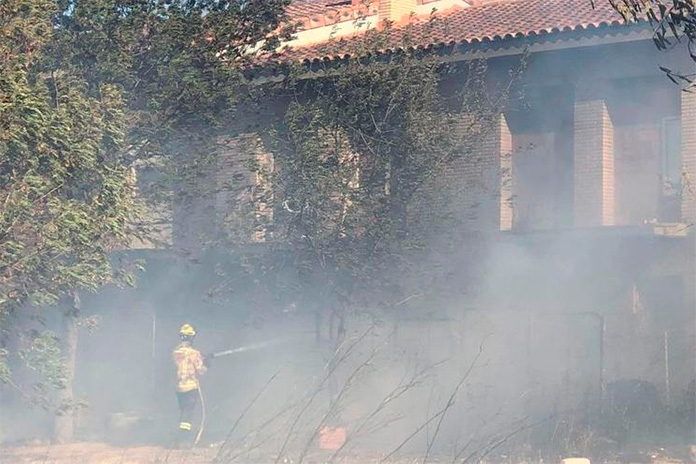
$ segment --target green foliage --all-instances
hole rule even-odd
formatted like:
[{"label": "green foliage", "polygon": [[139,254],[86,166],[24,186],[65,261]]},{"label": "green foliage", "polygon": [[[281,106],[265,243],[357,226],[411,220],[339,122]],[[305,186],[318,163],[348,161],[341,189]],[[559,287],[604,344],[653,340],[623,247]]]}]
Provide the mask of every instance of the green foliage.
[{"label": "green foliage", "polygon": [[[156,157],[178,181],[195,169],[188,169],[190,155],[172,148],[182,144],[200,153],[205,152],[209,133],[233,114],[239,87],[241,66],[252,57],[253,46],[263,40],[262,50],[272,49],[281,37],[289,37],[284,9],[290,0],[252,0],[241,2],[213,0],[3,0],[0,4],[0,326],[4,340],[13,335],[26,307],[56,306],[66,295],[75,295],[80,291],[96,291],[108,283],[135,285],[135,270],[143,268],[141,263],[111,263],[110,252],[127,247],[142,208],[135,196],[134,168]],[[27,366],[50,379],[46,384],[59,385],[49,369],[39,368],[32,350],[21,356]],[[14,354],[3,352],[0,362],[0,374],[5,381],[10,374],[6,358]],[[47,337],[44,342],[45,365],[56,352],[48,350]],[[195,167],[205,162],[194,160],[189,163]]]},{"label": "green foliage", "polygon": [[7,362],[8,350],[3,348],[0,351],[0,382],[6,383],[10,381],[11,377],[11,370]]},{"label": "green foliage", "polygon": [[[158,0],[145,2],[138,0],[60,0],[60,9],[70,13],[58,15],[56,38],[49,50],[52,66],[81,76],[88,84],[91,92],[97,93],[103,85],[115,85],[123,94],[128,117],[127,144],[131,158],[140,162],[154,157],[158,160],[162,182],[144,192],[153,201],[162,199],[178,183],[190,183],[210,161],[202,155],[210,150],[210,134],[233,118],[243,79],[241,70],[257,53],[275,47],[281,38],[289,38],[291,29],[284,11],[290,0],[252,0],[243,2],[211,0],[180,1]],[[262,40],[263,46],[255,50]]]},{"label": "green foliage", "polygon": [[[693,48],[696,44],[696,4],[691,0],[608,0],[613,8],[628,22],[648,21],[653,28],[653,40],[658,50],[669,50],[675,42],[686,39],[688,46],[688,51],[692,60],[696,62],[696,52]],[[675,83],[689,88],[694,82],[694,74],[684,74],[661,66],[662,71],[666,73],[667,77]]]},{"label": "green foliage", "polygon": [[38,379],[40,380],[38,385],[43,388],[47,386],[51,386],[55,388],[62,388],[66,382],[66,375],[65,366],[62,360],[59,341],[55,333],[51,331],[46,331],[42,333],[31,333],[26,342],[26,347],[19,352],[20,357],[28,368],[36,373]]},{"label": "green foliage", "polygon": [[[333,305],[337,308],[360,308],[388,306],[414,293],[436,291],[432,284],[433,272],[422,261],[427,242],[432,242],[460,226],[461,215],[445,180],[452,163],[471,156],[473,146],[482,142],[506,105],[510,85],[492,89],[487,86],[485,63],[478,62],[468,65],[446,65],[436,56],[417,56],[404,53],[387,60],[352,60],[316,79],[306,79],[301,70],[262,98],[277,101],[291,94],[290,104],[265,145],[275,155],[274,170],[256,166],[256,189],[265,184],[272,195],[235,194],[229,212],[244,215],[228,224],[256,223],[255,230],[268,229],[273,238],[266,253],[243,257],[244,266],[269,294],[285,293],[291,301],[306,297],[312,303]],[[259,213],[269,209],[275,213],[270,227],[267,214]],[[379,32],[366,43],[379,45]],[[365,49],[350,56],[368,56]],[[454,90],[445,86],[456,82]],[[251,207],[239,206],[246,201]]]},{"label": "green foliage", "polygon": [[[95,290],[111,279],[111,269],[106,253],[125,241],[129,217],[133,203],[132,186],[128,181],[128,170],[121,151],[125,121],[119,92],[114,87],[103,87],[100,98],[89,96],[85,91],[85,84],[76,78],[51,79],[47,82],[34,74],[30,68],[3,69],[0,78],[0,97],[3,102],[1,118],[4,126],[0,141],[0,199],[0,314],[6,315],[8,311],[28,302],[39,305],[54,304],[63,293],[72,288]],[[53,96],[48,88],[53,86]]]}]

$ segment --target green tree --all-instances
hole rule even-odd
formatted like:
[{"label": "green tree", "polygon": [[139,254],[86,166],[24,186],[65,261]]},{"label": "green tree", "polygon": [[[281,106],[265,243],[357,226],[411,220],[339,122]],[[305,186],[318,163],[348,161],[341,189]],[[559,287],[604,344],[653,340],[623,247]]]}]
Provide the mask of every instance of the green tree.
[{"label": "green tree", "polygon": [[[455,247],[448,234],[462,229],[462,215],[447,174],[454,162],[478,163],[471,157],[474,147],[485,139],[505,108],[517,71],[498,87],[488,82],[486,63],[446,64],[438,57],[405,52],[387,58],[355,59],[329,69],[324,76],[307,78],[302,69],[276,88],[263,94],[263,101],[291,101],[265,145],[274,155],[274,164],[251,162],[250,167],[268,188],[247,187],[247,192],[235,191],[229,210],[230,239],[239,240],[239,225],[249,226],[241,238],[262,230],[269,239],[266,253],[245,255],[242,262],[263,288],[262,294],[332,309],[342,319],[347,311],[393,307],[395,303],[415,294],[433,296],[437,291],[437,264],[427,265],[423,260],[430,250],[428,243]],[[353,56],[380,56],[374,51],[392,31],[371,33]],[[273,210],[272,220],[259,212]],[[452,83],[465,83],[458,88],[452,89]],[[254,152],[255,144],[243,143]],[[240,283],[231,278],[232,286]]]},{"label": "green tree", "polygon": [[[0,14],[2,60],[0,64],[0,274],[0,316],[5,336],[15,327],[17,312],[27,305],[38,306],[57,305],[64,297],[82,290],[96,290],[113,279],[115,272],[108,258],[108,252],[126,243],[128,222],[134,209],[133,193],[123,149],[126,122],[121,92],[114,85],[100,86],[98,96],[90,94],[87,83],[78,76],[64,74],[59,80],[54,72],[41,73],[42,50],[52,39],[55,3],[18,0],[3,3]],[[66,391],[57,405],[59,410],[66,406],[62,400],[70,400],[70,364],[64,375],[53,377],[53,383]],[[74,327],[75,305],[62,306],[70,328]],[[67,438],[71,430],[58,426],[58,438]],[[2,370],[7,378],[9,371],[5,365]],[[28,363],[29,367],[41,371],[40,367]]]},{"label": "green tree", "polygon": [[[235,118],[236,106],[244,80],[243,69],[260,54],[272,50],[284,39],[290,38],[293,29],[284,11],[290,0],[161,0],[144,2],[139,0],[58,0],[62,14],[57,16],[56,39],[48,53],[53,58],[47,65],[80,75],[94,91],[105,84],[118,86],[124,97],[128,121],[127,146],[134,159],[156,157],[168,183],[187,184],[186,176],[196,177],[209,160],[203,155],[212,150],[209,141],[212,132]],[[158,196],[173,189],[161,189],[159,185],[148,193]],[[183,153],[179,148],[187,146]]]},{"label": "green tree", "polygon": [[[635,22],[647,20],[653,28],[653,40],[658,50],[666,50],[672,46],[674,42],[686,40],[689,55],[692,61],[696,61],[696,4],[690,0],[608,0],[613,8],[628,22]],[[696,74],[690,73],[675,72],[668,68],[660,67],[675,84],[691,85]]]},{"label": "green tree", "polygon": [[111,282],[132,281],[130,269],[114,266],[109,253],[127,246],[139,208],[134,195],[133,167],[140,161],[157,155],[178,176],[182,171],[171,147],[182,139],[202,153],[207,136],[220,118],[232,117],[243,64],[253,57],[254,46],[263,43],[259,50],[270,50],[291,30],[284,27],[286,0],[221,1],[217,0],[148,1],[132,0],[8,0],[0,3],[0,323],[4,338],[14,335],[23,316],[31,308],[58,306],[63,310],[65,324],[60,337],[63,344],[62,359],[56,362],[54,349],[44,350],[57,338],[49,333],[33,333],[23,353],[1,352],[0,369],[2,380],[14,384],[7,358],[17,355],[47,383],[60,388],[53,408],[57,411],[56,439],[69,440],[72,435],[72,386],[80,291],[94,291]]}]

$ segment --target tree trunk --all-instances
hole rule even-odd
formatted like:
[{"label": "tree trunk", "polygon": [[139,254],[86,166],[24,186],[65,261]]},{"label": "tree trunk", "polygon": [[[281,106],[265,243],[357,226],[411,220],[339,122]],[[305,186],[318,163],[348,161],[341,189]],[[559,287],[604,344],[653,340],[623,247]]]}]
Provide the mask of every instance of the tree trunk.
[{"label": "tree trunk", "polygon": [[407,207],[405,199],[405,195],[402,184],[403,169],[401,167],[401,161],[396,157],[393,156],[389,164],[388,178],[389,212],[396,239],[404,239],[407,235]]},{"label": "tree trunk", "polygon": [[62,320],[62,352],[65,357],[65,374],[66,376],[64,388],[58,390],[56,395],[57,405],[57,409],[54,424],[54,441],[57,443],[63,443],[71,441],[74,436],[74,421],[75,411],[74,407],[73,386],[75,374],[76,358],[76,354],[78,339],[78,324],[77,318],[79,310],[79,300],[76,294],[70,300],[71,306],[64,312]]}]

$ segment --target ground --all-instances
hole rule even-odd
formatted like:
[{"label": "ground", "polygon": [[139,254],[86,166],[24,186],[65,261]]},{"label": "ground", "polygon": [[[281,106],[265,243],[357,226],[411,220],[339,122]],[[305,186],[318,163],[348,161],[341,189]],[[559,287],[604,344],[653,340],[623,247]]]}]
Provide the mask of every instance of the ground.
[{"label": "ground", "polygon": [[0,463],[5,464],[158,464],[177,464],[181,463],[192,464],[210,463],[215,457],[215,449],[199,449],[188,451],[173,451],[160,447],[149,446],[125,448],[121,448],[101,443],[76,443],[63,445],[33,445],[13,447],[9,447],[0,451]]},{"label": "ground", "polygon": [[[0,450],[0,464],[178,464],[209,464],[214,461],[218,450],[217,446],[182,451],[153,446],[147,446],[123,448],[101,443],[75,443],[62,445],[51,445],[39,444],[9,447]],[[243,458],[235,459],[234,463],[261,464],[273,464],[275,460],[272,456],[264,457],[257,456],[249,461]],[[374,456],[357,459],[348,459],[344,464],[371,464],[379,462],[379,457]],[[325,461],[322,456],[310,456],[305,460],[305,464],[319,464]],[[410,459],[392,462],[394,464],[414,462]],[[292,460],[280,461],[284,464],[292,464]],[[437,464],[437,460],[432,463]]]},{"label": "ground", "polygon": [[[158,446],[119,447],[101,443],[74,443],[62,445],[52,445],[38,444],[9,447],[0,450],[0,464],[212,464],[219,450],[216,446],[204,447],[191,450],[170,450]],[[345,464],[375,464],[381,461],[379,456],[362,456],[360,457],[349,457],[341,462]],[[253,459],[236,459],[234,463],[257,464],[273,464],[275,460],[272,456],[258,456]],[[687,464],[690,460],[671,459],[664,457],[657,457],[647,461],[650,464]],[[422,463],[422,456],[389,460],[390,464]],[[303,464],[320,464],[326,461],[326,455],[307,456]],[[614,461],[606,461],[601,464],[628,464],[646,461],[627,458]],[[451,459],[444,460],[428,459],[428,463],[435,464],[446,462],[451,463]],[[292,460],[281,460],[281,464],[294,464]],[[509,464],[509,459],[501,460]],[[692,452],[696,453],[696,446]]]}]

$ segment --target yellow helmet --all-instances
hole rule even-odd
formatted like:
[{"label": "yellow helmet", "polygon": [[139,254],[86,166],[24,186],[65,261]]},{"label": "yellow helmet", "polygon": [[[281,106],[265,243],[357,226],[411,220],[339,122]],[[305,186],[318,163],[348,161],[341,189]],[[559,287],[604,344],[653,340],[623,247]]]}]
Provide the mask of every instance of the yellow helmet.
[{"label": "yellow helmet", "polygon": [[181,336],[192,337],[196,335],[196,331],[194,327],[190,324],[186,323],[187,324],[182,325],[179,331],[179,335]]}]

